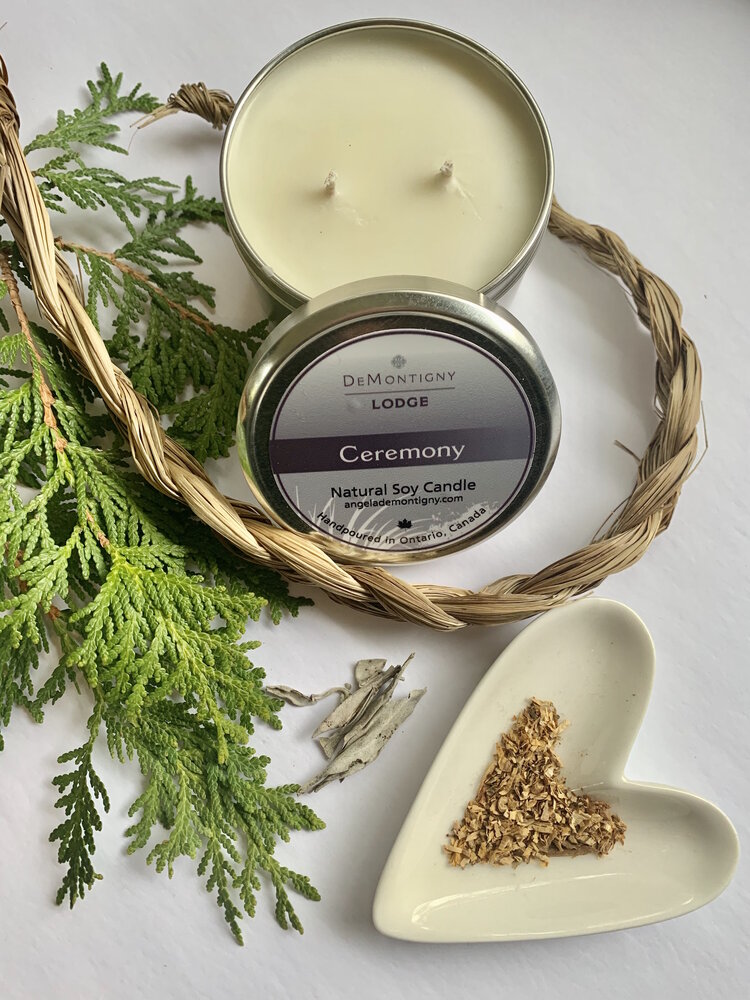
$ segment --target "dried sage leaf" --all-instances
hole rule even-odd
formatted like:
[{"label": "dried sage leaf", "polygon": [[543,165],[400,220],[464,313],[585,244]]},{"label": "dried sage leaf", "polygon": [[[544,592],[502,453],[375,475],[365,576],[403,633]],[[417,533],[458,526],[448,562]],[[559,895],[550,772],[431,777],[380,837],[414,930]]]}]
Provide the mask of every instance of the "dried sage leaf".
[{"label": "dried sage leaf", "polygon": [[307,793],[318,790],[336,779],[340,781],[362,769],[377,758],[385,745],[403,722],[410,716],[426,689],[418,689],[410,692],[408,696],[385,705],[378,714],[364,733],[330,761],[326,768],[299,788],[301,793]]},{"label": "dried sage leaf", "polygon": [[298,707],[306,707],[326,699],[334,694],[338,694],[340,699],[345,699],[351,692],[351,685],[346,685],[332,687],[323,692],[306,695],[298,690],[284,685],[268,686],[264,689],[270,696],[282,700],[288,704]]},{"label": "dried sage leaf", "polygon": [[364,659],[359,661],[355,664],[354,671],[355,679],[359,687],[367,687],[374,683],[378,679],[386,665],[387,661],[384,659]]},{"label": "dried sage leaf", "polygon": [[333,733],[335,734],[327,736],[322,736],[318,738],[318,743],[324,754],[327,759],[331,759],[337,751],[343,738],[336,732]]},{"label": "dried sage leaf", "polygon": [[413,657],[413,652],[399,665],[388,667],[386,659],[374,658],[359,660],[354,667],[356,686],[353,691],[350,684],[331,688],[319,694],[306,695],[296,689],[284,686],[267,687],[268,693],[298,707],[311,705],[335,693],[339,695],[340,702],[318,726],[313,734],[328,762],[321,772],[301,787],[300,792],[314,791],[335,779],[340,781],[363,768],[378,756],[385,744],[410,714],[425,690],[414,690],[407,697],[392,701],[396,686]]},{"label": "dried sage leaf", "polygon": [[[362,691],[366,691],[358,705],[352,700],[350,713],[345,711],[343,702],[323,721],[313,734],[313,739],[318,739],[326,757],[330,758],[350,741],[347,737],[355,728],[363,732],[366,727],[361,724],[370,719],[392,696],[395,686],[415,654],[410,654],[403,664],[390,667],[386,670],[378,669],[375,676],[380,681],[371,680],[369,687],[357,689],[352,697]],[[322,734],[336,728],[337,732],[333,738],[327,738]],[[358,661],[361,662],[378,663],[385,664],[385,660]],[[347,716],[345,723],[338,720]],[[335,724],[330,726],[332,720]]]},{"label": "dried sage leaf", "polygon": [[351,722],[341,730],[341,736],[337,743],[336,750],[338,752],[368,731],[373,721],[392,698],[397,683],[400,679],[406,667],[413,657],[413,653],[402,665],[390,668],[390,670],[382,673],[384,681],[376,691],[375,696]]},{"label": "dried sage leaf", "polygon": [[345,725],[335,730],[329,735],[323,735],[317,738],[325,756],[329,759],[339,752],[347,745],[366,731],[373,718],[386,702],[391,698],[394,682],[390,682],[387,691],[378,693],[378,689],[370,688],[371,696],[361,707],[354,717]]},{"label": "dried sage leaf", "polygon": [[313,739],[317,739],[321,735],[334,729],[339,729],[354,721],[374,696],[376,692],[372,687],[356,689],[343,700],[319,725],[313,733]]}]

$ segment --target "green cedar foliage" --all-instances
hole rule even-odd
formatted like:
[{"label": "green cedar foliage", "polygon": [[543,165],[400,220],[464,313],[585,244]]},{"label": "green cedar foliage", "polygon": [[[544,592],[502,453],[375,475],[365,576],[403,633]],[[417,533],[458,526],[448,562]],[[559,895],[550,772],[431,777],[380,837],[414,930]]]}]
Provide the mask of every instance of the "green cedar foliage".
[{"label": "green cedar foliage", "polygon": [[[33,169],[45,201],[50,210],[64,211],[68,203],[87,210],[111,209],[123,225],[125,238],[119,247],[105,251],[59,240],[60,247],[74,253],[88,280],[86,303],[90,317],[100,329],[113,358],[127,370],[135,386],[170,420],[169,433],[201,461],[227,455],[234,440],[237,409],[250,357],[267,332],[265,321],[240,331],[218,323],[208,314],[215,306],[214,289],[198,279],[191,266],[202,262],[182,231],[191,224],[210,222],[226,228],[223,206],[216,198],[199,196],[189,176],[181,188],[154,176],[130,179],[108,166],[86,164],[82,154],[89,146],[124,155],[127,149],[114,141],[120,130],[111,116],[120,112],[152,112],[159,102],[137,86],[122,94],[122,74],[113,77],[103,63],[97,83],[89,82],[90,104],[69,114],[59,111],[55,128],[26,145],[26,153],[54,149],[55,156]],[[105,330],[104,313],[112,328]]]},{"label": "green cedar foliage", "polygon": [[[156,493],[132,470],[124,444],[102,405],[65,350],[46,330],[33,324],[19,332],[0,311],[0,539],[0,743],[15,708],[22,708],[41,723],[45,710],[71,688],[93,703],[85,741],[59,758],[62,772],[54,778],[62,820],[52,834],[64,872],[57,899],[73,905],[102,877],[94,868],[95,837],[110,802],[92,759],[99,740],[117,760],[138,762],[144,788],[130,808],[129,851],[149,846],[148,862],[171,875],[179,857],[193,858],[238,942],[242,914],[254,915],[263,872],[275,891],[277,922],[301,930],[288,890],[314,900],[319,896],[307,878],[281,865],[274,855],[275,844],[295,830],[322,828],[320,819],[294,797],[298,786],[267,786],[267,760],[248,745],[256,719],[278,729],[280,702],[264,692],[264,674],[247,656],[258,643],[243,641],[246,624],[266,610],[277,623],[285,612],[296,615],[300,605],[275,573],[238,559],[183,508]],[[56,128],[30,143],[29,151],[52,148],[62,151],[36,173],[47,203],[58,208],[64,198],[87,210],[108,206],[126,224],[127,240],[117,251],[74,250],[88,276],[88,310],[101,329],[112,318],[109,348],[150,400],[173,413],[172,432],[201,458],[227,452],[243,374],[263,330],[235,331],[215,323],[194,302],[213,307],[213,290],[177,263],[200,262],[181,232],[188,223],[221,221],[219,203],[199,196],[188,178],[181,193],[155,177],[134,181],[86,168],[80,149],[88,145],[119,152],[110,116],[118,111],[151,111],[156,102],[136,89],[121,95],[121,80],[102,66],[100,81],[89,85],[91,101],[83,110],[58,115]],[[26,274],[12,243],[5,242],[0,252],[22,281]],[[52,647],[60,656],[40,684],[39,655]],[[178,401],[189,384],[196,390],[192,399]]]}]

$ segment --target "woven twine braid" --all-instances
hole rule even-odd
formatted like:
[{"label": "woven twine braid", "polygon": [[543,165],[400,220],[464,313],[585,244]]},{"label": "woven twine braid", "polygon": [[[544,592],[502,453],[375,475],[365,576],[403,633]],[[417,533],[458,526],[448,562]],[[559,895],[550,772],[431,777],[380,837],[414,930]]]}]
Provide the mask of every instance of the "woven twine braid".
[{"label": "woven twine braid", "polygon": [[[221,495],[197,460],[164,433],[158,414],[111,359],[83,305],[83,291],[55,242],[47,212],[19,142],[19,119],[3,63],[0,84],[0,175],[1,211],[27,265],[39,308],[60,341],[72,352],[126,436],[137,469],[153,487],[187,505],[198,518],[250,560],[275,568],[289,579],[320,587],[334,600],[369,613],[448,631],[472,624],[491,625],[523,619],[561,605],[638,561],[656,536],[668,527],[682,487],[695,460],[698,444],[697,427],[701,410],[701,367],[694,344],[681,326],[681,303],[667,283],[641,265],[615,233],[572,217],[554,201],[549,227],[555,235],[579,246],[597,266],[619,278],[632,298],[641,322],[650,332],[656,354],[656,404],[659,426],[638,465],[636,485],[603,536],[534,574],[517,574],[496,580],[477,592],[446,586],[406,583],[380,567],[358,565],[334,558],[325,540],[279,528],[248,503]],[[148,122],[180,108],[200,115],[216,127],[227,121],[233,105],[227,94],[198,85],[183,86]]]}]

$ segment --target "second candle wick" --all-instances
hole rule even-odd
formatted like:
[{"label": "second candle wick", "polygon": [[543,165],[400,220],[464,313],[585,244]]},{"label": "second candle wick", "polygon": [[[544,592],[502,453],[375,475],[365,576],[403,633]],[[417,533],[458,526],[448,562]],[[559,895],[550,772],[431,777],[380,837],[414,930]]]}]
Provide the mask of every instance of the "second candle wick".
[{"label": "second candle wick", "polygon": [[324,183],[324,189],[328,195],[332,195],[336,192],[337,175],[335,171],[331,170],[326,177]]}]

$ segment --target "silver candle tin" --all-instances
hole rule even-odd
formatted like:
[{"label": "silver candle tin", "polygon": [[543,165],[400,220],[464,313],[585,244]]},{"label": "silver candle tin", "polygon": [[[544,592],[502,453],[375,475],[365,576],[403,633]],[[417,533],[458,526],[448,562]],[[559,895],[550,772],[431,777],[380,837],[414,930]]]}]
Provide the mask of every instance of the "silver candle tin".
[{"label": "silver candle tin", "polygon": [[494,54],[473,40],[443,27],[417,21],[384,18],[353,21],[326,28],[306,37],[284,50],[258,73],[240,97],[226,129],[221,153],[220,170],[221,189],[229,230],[240,254],[251,274],[272,297],[286,309],[292,310],[306,301],[306,296],[299,290],[291,286],[258,255],[252,244],[252,234],[245,233],[239,224],[233,207],[228,176],[228,152],[232,143],[235,125],[244,108],[262,82],[282,63],[299,50],[334,34],[383,27],[437,35],[479,56],[510,84],[528,107],[538,128],[545,156],[546,178],[543,196],[536,221],[524,244],[510,263],[480,290],[486,297],[497,298],[513,285],[527,268],[537,249],[548,222],[553,196],[554,163],[551,140],[543,117],[532,95],[518,76]]},{"label": "silver candle tin", "polygon": [[336,289],[308,301],[283,320],[260,349],[248,378],[239,411],[238,438],[242,467],[261,504],[273,521],[297,531],[315,534],[331,552],[349,560],[384,563],[426,559],[460,549],[498,530],[516,516],[538,492],[554,461],[560,435],[560,409],[554,383],[535,341],[512,315],[472,289],[422,277],[369,279]]}]

